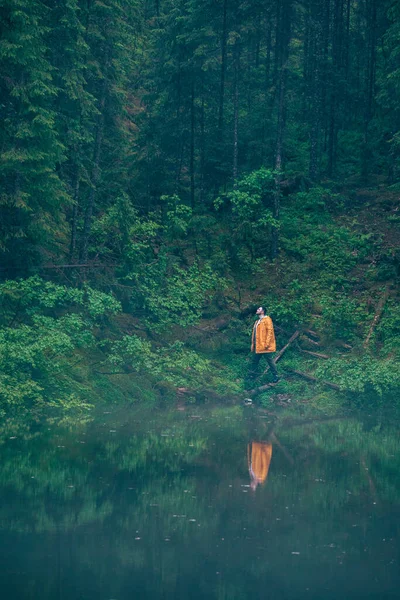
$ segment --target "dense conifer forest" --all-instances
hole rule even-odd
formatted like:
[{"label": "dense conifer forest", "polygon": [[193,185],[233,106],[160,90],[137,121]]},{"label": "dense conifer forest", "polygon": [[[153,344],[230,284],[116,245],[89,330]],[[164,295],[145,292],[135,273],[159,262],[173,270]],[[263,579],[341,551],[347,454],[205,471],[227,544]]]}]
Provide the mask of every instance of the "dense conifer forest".
[{"label": "dense conifer forest", "polygon": [[[84,407],[100,401],[175,399],[243,398],[253,315],[257,306],[265,303],[276,327],[278,350],[286,349],[279,363],[281,380],[276,387],[255,390],[261,404],[307,402],[318,407],[397,404],[400,385],[400,310],[399,305],[400,225],[400,1],[394,0],[3,0],[0,4],[0,394],[2,411],[45,404]],[[256,385],[268,386],[268,373]]]}]

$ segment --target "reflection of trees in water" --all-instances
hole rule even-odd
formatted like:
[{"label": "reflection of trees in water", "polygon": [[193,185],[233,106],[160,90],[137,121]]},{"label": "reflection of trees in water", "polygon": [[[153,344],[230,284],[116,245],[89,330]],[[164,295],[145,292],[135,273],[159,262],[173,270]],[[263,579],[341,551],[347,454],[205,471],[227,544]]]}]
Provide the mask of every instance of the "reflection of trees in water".
[{"label": "reflection of trees in water", "polygon": [[[60,554],[64,573],[87,574],[94,578],[96,589],[115,597],[126,597],[128,584],[133,580],[144,597],[205,597],[213,590],[214,597],[248,597],[252,587],[267,577],[279,588],[276,573],[284,572],[290,552],[300,552],[302,559],[315,560],[316,548],[321,566],[336,565],[347,556],[357,557],[363,551],[363,560],[375,561],[374,552],[360,547],[359,528],[363,529],[365,547],[371,548],[377,520],[370,519],[372,507],[371,480],[380,503],[375,510],[384,510],[384,504],[400,500],[396,484],[400,465],[398,434],[393,427],[366,431],[356,419],[292,425],[274,423],[275,436],[270,437],[272,424],[256,419],[244,421],[237,407],[202,413],[202,420],[174,413],[152,414],[152,422],[112,424],[89,423],[77,429],[47,431],[46,425],[34,434],[29,427],[20,429],[20,437],[9,441],[9,432],[3,425],[1,492],[6,501],[0,513],[3,530],[59,532]],[[268,474],[268,485],[258,488],[255,494],[248,491],[247,443],[254,435],[273,447],[273,458],[263,472]],[[216,576],[229,570],[230,578]],[[198,590],[189,588],[194,577]],[[201,568],[210,576],[200,577]],[[383,516],[379,527],[386,527]],[[361,511],[367,503],[371,510]]]}]

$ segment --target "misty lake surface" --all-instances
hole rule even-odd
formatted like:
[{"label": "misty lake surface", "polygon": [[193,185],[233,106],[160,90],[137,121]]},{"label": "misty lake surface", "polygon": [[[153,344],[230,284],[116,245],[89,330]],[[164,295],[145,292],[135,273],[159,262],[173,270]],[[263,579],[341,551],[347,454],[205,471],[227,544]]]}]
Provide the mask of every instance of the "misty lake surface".
[{"label": "misty lake surface", "polygon": [[44,417],[28,420],[3,420],[0,431],[1,475],[0,588],[6,600],[259,599],[373,599],[400,598],[400,456],[399,423],[365,414],[341,418],[270,412],[251,406],[181,406],[164,409],[139,406],[95,410],[81,417]]}]

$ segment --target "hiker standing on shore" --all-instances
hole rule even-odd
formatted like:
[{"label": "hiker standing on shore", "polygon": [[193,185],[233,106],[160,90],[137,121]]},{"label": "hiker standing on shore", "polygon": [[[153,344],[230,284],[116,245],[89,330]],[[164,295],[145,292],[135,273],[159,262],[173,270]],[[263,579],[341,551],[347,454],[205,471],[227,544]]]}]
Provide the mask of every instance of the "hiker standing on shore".
[{"label": "hiker standing on shore", "polygon": [[247,378],[248,383],[254,380],[257,374],[260,360],[264,356],[271,370],[273,377],[273,383],[277,383],[279,378],[275,363],[272,355],[276,350],[276,344],[273,324],[272,320],[266,313],[265,307],[261,306],[255,311],[258,318],[253,327],[251,347],[252,357]]}]

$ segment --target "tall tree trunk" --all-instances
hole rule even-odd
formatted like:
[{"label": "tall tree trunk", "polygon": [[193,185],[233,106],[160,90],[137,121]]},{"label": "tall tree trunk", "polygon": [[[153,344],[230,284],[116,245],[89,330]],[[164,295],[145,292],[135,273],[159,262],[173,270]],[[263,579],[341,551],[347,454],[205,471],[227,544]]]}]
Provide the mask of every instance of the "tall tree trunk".
[{"label": "tall tree trunk", "polygon": [[79,212],[79,202],[80,180],[80,169],[78,163],[75,166],[74,188],[73,201],[73,210],[71,226],[70,253],[70,263],[74,262],[75,258],[77,242],[77,224]]},{"label": "tall tree trunk", "polygon": [[182,167],[184,149],[183,151],[184,143],[183,124],[182,119],[181,108],[182,86],[181,62],[179,58],[178,74],[176,84],[176,93],[177,97],[176,106],[176,129],[178,133],[178,143],[176,144],[175,165],[175,193],[179,193],[179,189]]},{"label": "tall tree trunk", "polygon": [[344,56],[344,66],[346,81],[348,80],[349,74],[349,59],[350,37],[350,28],[351,6],[351,0],[346,0],[346,13],[345,17],[346,29],[345,43]]},{"label": "tall tree trunk", "polygon": [[267,16],[267,20],[266,43],[266,47],[265,70],[265,91],[266,97],[268,96],[270,85],[271,58],[272,33],[272,27],[270,19],[270,15],[268,11]]},{"label": "tall tree trunk", "polygon": [[202,99],[200,117],[200,202],[203,206],[204,201],[205,173],[205,105],[204,92],[203,90]]},{"label": "tall tree trunk", "polygon": [[191,205],[193,210],[195,204],[195,175],[194,170],[195,136],[195,90],[194,79],[192,80],[191,95],[191,124],[190,147],[190,189]]},{"label": "tall tree trunk", "polygon": [[222,25],[221,46],[221,61],[220,84],[219,106],[218,121],[218,134],[219,140],[222,144],[223,136],[224,112],[225,79],[227,56],[227,1],[229,0],[224,0],[223,9],[223,21]]},{"label": "tall tree trunk", "polygon": [[331,13],[330,8],[331,0],[323,0],[323,50],[321,74],[322,83],[321,90],[321,127],[322,125],[324,130],[323,151],[325,153],[327,149],[328,133],[328,122],[327,105],[328,89],[327,84],[329,77],[329,53],[330,31],[330,23]]},{"label": "tall tree trunk", "polygon": [[331,88],[329,116],[328,160],[327,173],[329,177],[332,177],[336,167],[338,124],[337,120],[339,93],[338,87],[341,73],[342,39],[342,27],[343,21],[342,16],[343,4],[343,0],[334,0],[333,11],[332,36],[332,65]]},{"label": "tall tree trunk", "polygon": [[[278,121],[276,147],[275,164],[275,187],[273,199],[273,215],[274,219],[279,220],[280,212],[280,203],[281,189],[283,153],[283,141],[285,122],[285,113],[286,73],[286,64],[281,68],[279,90],[278,115]],[[271,254],[271,258],[273,259],[278,255],[279,232],[278,227],[272,227]]]},{"label": "tall tree trunk", "polygon": [[313,71],[311,75],[312,98],[311,107],[310,150],[309,173],[311,181],[317,181],[319,172],[319,157],[320,135],[321,116],[322,90],[321,91],[322,81],[321,72],[322,68],[323,46],[323,9],[322,0],[313,0],[312,15],[312,31],[314,42],[314,60]]},{"label": "tall tree trunk", "polygon": [[372,156],[369,141],[369,129],[373,114],[373,107],[375,83],[376,55],[376,35],[377,5],[376,0],[367,0],[367,21],[368,43],[368,55],[366,79],[366,98],[364,118],[364,129],[362,153],[362,177],[364,182],[367,182],[371,167],[370,163]]},{"label": "tall tree trunk", "polygon": [[270,103],[270,88],[271,66],[272,35],[272,28],[270,7],[268,7],[266,11],[266,46],[265,69],[265,91],[264,96],[265,116],[262,131],[262,154],[261,158],[263,163],[268,155],[269,148],[267,145],[267,132],[269,128],[269,122],[268,124],[270,109],[269,111]]},{"label": "tall tree trunk", "polygon": [[88,258],[88,252],[91,229],[93,213],[96,198],[97,190],[100,179],[100,162],[102,143],[104,132],[104,112],[106,96],[106,84],[107,78],[104,77],[102,85],[100,104],[96,130],[94,150],[93,163],[90,182],[90,191],[85,213],[84,220],[80,258],[83,263],[86,263]]},{"label": "tall tree trunk", "polygon": [[309,79],[310,67],[310,56],[312,56],[311,47],[311,40],[310,29],[311,23],[310,6],[309,1],[306,5],[306,10],[304,18],[304,41],[303,64],[303,74],[304,88],[305,88],[303,97],[302,108],[303,120],[306,121],[310,103],[309,94],[310,96],[310,83]]},{"label": "tall tree trunk", "polygon": [[[277,132],[276,141],[275,164],[275,188],[273,200],[273,215],[274,219],[279,220],[280,210],[281,184],[284,158],[283,153],[283,147],[286,124],[286,101],[287,75],[289,52],[289,47],[291,36],[291,16],[292,0],[278,0],[280,4],[280,10],[282,17],[280,20],[281,28],[280,34],[281,38],[279,62],[278,99]],[[279,237],[279,231],[278,227],[272,227],[271,250],[271,258],[274,259],[278,255]]]},{"label": "tall tree trunk", "polygon": [[240,50],[238,41],[236,41],[234,49],[234,95],[233,99],[234,115],[233,149],[233,184],[235,188],[237,186],[238,170],[238,132],[239,110],[239,79],[240,57]]}]

